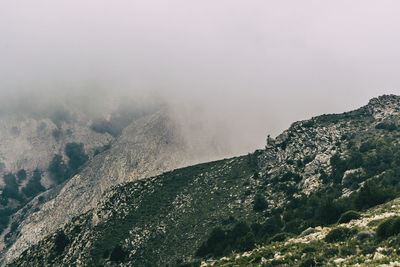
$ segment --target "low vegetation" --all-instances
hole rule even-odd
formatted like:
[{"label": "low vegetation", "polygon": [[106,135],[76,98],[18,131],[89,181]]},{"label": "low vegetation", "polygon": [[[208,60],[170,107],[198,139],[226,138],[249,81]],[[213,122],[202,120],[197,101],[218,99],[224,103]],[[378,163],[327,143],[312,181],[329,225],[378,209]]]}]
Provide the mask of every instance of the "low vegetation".
[{"label": "low vegetation", "polygon": [[359,219],[360,217],[360,213],[353,210],[348,210],[350,211],[347,211],[341,215],[338,221],[338,224],[347,223],[351,221],[352,220]]},{"label": "low vegetation", "polygon": [[[311,229],[300,235],[287,238],[283,238],[272,243],[264,244],[244,253],[239,253],[236,251],[218,260],[210,260],[206,266],[301,266],[350,266],[359,265],[376,266],[385,265],[396,266],[400,260],[400,255],[397,250],[400,243],[399,216],[384,217],[395,212],[399,213],[400,203],[400,198],[396,200],[361,213],[362,217],[353,220],[354,225],[339,226],[333,225],[323,228],[319,227]],[[378,223],[372,223],[376,216],[383,217]],[[366,225],[364,224],[369,221],[371,222]]]}]

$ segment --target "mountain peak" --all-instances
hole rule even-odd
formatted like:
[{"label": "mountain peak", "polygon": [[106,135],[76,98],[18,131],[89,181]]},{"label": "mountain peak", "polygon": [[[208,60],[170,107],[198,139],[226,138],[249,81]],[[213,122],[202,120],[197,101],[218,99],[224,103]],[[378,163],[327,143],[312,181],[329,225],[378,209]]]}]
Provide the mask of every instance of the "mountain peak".
[{"label": "mountain peak", "polygon": [[395,95],[391,94],[392,95],[384,95],[374,98],[372,98],[369,102],[367,106],[370,110],[371,114],[373,115],[375,119],[381,119],[388,116],[396,115],[400,115],[400,96]]},{"label": "mountain peak", "polygon": [[392,94],[388,94],[390,95],[382,95],[378,97],[373,98],[370,100],[368,105],[376,106],[377,105],[392,105],[394,104],[399,105],[400,103],[400,96]]}]

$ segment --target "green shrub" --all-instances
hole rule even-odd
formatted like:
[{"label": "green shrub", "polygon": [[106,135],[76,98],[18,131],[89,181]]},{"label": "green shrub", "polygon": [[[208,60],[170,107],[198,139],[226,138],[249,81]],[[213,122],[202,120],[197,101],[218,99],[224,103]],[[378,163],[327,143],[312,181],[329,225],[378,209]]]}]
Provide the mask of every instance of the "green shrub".
[{"label": "green shrub", "polygon": [[18,223],[14,221],[11,225],[10,230],[10,232],[15,232],[18,228],[19,224]]},{"label": "green shrub", "polygon": [[54,155],[54,156],[49,165],[48,169],[50,176],[54,182],[58,184],[62,183],[64,181],[68,178],[69,174],[68,175],[69,171],[68,168],[65,164],[63,160],[61,155]]},{"label": "green shrub", "polygon": [[282,223],[280,216],[279,215],[277,216],[273,216],[272,218],[268,218],[261,226],[260,230],[260,234],[263,236],[270,236],[280,231],[283,224]]},{"label": "green shrub", "polygon": [[208,255],[216,257],[227,255],[233,251],[241,252],[248,251],[254,248],[255,244],[255,235],[250,227],[246,223],[242,222],[238,222],[233,228],[234,229],[224,231],[219,227],[213,229],[207,241],[202,244],[196,252],[196,256],[203,257]]},{"label": "green shrub", "polygon": [[89,159],[84,150],[84,145],[81,143],[67,143],[65,149],[65,154],[69,157],[68,166],[73,174],[75,174],[78,169]]},{"label": "green shrub", "polygon": [[250,152],[247,156],[247,162],[248,168],[255,172],[258,168],[258,159],[257,157],[258,153],[257,152],[250,154]]},{"label": "green shrub", "polygon": [[265,199],[262,195],[256,194],[254,198],[254,201],[253,210],[257,212],[260,212],[268,208],[268,205]]},{"label": "green shrub", "polygon": [[123,262],[128,255],[129,254],[125,251],[123,249],[120,245],[116,245],[112,251],[110,256],[110,260],[114,262]]},{"label": "green shrub", "polygon": [[368,239],[374,236],[374,232],[370,231],[362,231],[357,234],[357,239],[359,240],[363,240]]},{"label": "green shrub", "polygon": [[325,171],[321,170],[319,179],[325,184],[329,182],[329,177],[326,173]]},{"label": "green shrub", "polygon": [[201,256],[199,257],[205,256],[209,254],[214,254],[212,255],[218,256],[222,255],[223,251],[222,246],[218,244],[224,243],[226,241],[226,237],[225,233],[220,227],[213,229],[207,241],[200,246],[196,253],[196,256]]},{"label": "green shrub", "polygon": [[355,193],[354,198],[354,206],[360,210],[369,208],[386,202],[395,198],[397,194],[393,188],[394,187],[385,187],[381,185],[376,182],[366,182],[359,192]]},{"label": "green shrub", "polygon": [[331,177],[334,183],[341,183],[344,173],[347,169],[347,164],[346,160],[341,159],[340,155],[338,152],[331,157],[330,161],[332,168],[332,172]]},{"label": "green shrub", "polygon": [[400,233],[400,217],[398,216],[394,216],[385,220],[379,224],[376,232],[377,236],[381,239],[385,239],[391,236],[396,235]]},{"label": "green shrub", "polygon": [[339,227],[332,230],[326,235],[325,240],[326,242],[331,243],[337,242],[344,241],[349,238],[356,234],[357,230],[352,230],[348,228],[343,227]]},{"label": "green shrub", "polygon": [[376,143],[374,141],[370,140],[367,141],[361,144],[360,148],[359,149],[360,152],[364,153],[376,148]]},{"label": "green shrub", "polygon": [[68,238],[63,231],[59,231],[56,235],[54,242],[55,245],[54,248],[57,254],[59,255],[64,251],[66,246],[69,244],[69,240]]},{"label": "green shrub", "polygon": [[41,183],[41,173],[39,169],[35,169],[32,177],[29,181],[23,189],[22,187],[22,192],[24,193],[26,197],[31,198],[37,195],[41,192],[45,191],[45,189]]},{"label": "green shrub", "polygon": [[335,200],[333,196],[332,196],[326,195],[328,196],[322,196],[318,201],[317,207],[315,215],[315,219],[314,219],[317,224],[321,224],[325,225],[335,223],[343,212],[347,209],[346,208],[343,202]]},{"label": "green shrub", "polygon": [[387,130],[391,132],[392,131],[397,130],[397,125],[393,123],[389,122],[383,122],[378,124],[374,127],[377,129],[380,129]]},{"label": "green shrub", "polygon": [[25,170],[23,169],[22,169],[18,171],[17,174],[18,182],[22,182],[23,181],[27,178],[27,174]]},{"label": "green shrub", "polygon": [[338,221],[338,224],[345,223],[347,223],[354,219],[358,219],[360,218],[360,214],[357,212],[353,210],[348,210],[350,211],[347,211],[341,215]]},{"label": "green shrub", "polygon": [[4,198],[12,198],[18,200],[20,200],[20,197],[18,187],[19,186],[17,182],[16,177],[11,173],[9,173],[3,176],[5,186],[2,194]]},{"label": "green shrub", "polygon": [[275,235],[271,238],[270,237],[270,242],[282,242],[289,238],[293,237],[293,234],[282,232],[284,233],[279,233]]}]

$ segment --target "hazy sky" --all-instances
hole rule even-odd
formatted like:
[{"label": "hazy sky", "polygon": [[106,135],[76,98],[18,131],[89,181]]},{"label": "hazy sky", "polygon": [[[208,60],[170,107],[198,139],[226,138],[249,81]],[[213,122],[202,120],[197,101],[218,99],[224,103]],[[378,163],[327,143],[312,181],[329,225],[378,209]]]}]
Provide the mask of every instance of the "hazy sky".
[{"label": "hazy sky", "polygon": [[204,114],[204,119],[225,125],[243,139],[248,140],[249,147],[260,147],[268,133],[276,134],[289,126],[291,122],[323,113],[342,112],[364,105],[372,97],[383,93],[400,93],[400,2],[395,0],[325,1],[265,1],[206,0],[158,1],[51,0],[43,1],[0,0],[0,97],[4,100],[14,93],[38,92],[56,95],[67,90],[80,91],[89,89],[102,95],[114,91],[119,94],[145,92],[162,96],[175,104],[194,108],[193,114]]}]

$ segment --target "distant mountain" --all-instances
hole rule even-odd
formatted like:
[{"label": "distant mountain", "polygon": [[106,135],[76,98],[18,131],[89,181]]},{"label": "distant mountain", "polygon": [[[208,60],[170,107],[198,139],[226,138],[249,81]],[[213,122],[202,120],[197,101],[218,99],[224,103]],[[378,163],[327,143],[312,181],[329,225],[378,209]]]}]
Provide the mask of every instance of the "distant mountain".
[{"label": "distant mountain", "polygon": [[[14,230],[17,241],[6,253],[10,266],[72,265],[95,266],[199,266],[201,262],[211,258],[218,259],[217,264],[232,263],[237,259],[242,266],[253,265],[313,266],[331,263],[340,264],[341,258],[350,264],[363,263],[371,255],[379,257],[384,263],[400,259],[397,253],[398,237],[392,238],[398,233],[396,217],[387,226],[343,225],[347,220],[371,217],[375,206],[386,203],[400,196],[400,96],[386,95],[372,100],[367,105],[357,110],[340,114],[324,115],[295,123],[275,139],[269,137],[266,148],[244,156],[221,160],[183,168],[113,187],[96,185],[78,190],[80,177],[95,177],[98,170],[108,173],[97,176],[107,185],[127,174],[117,172],[123,164],[137,166],[139,177],[152,176],[155,171],[145,172],[164,162],[171,159],[169,155],[190,155],[190,151],[186,154],[175,138],[166,139],[142,135],[134,135],[151,141],[134,143],[139,145],[138,151],[162,151],[158,153],[151,153],[142,170],[137,160],[127,161],[127,153],[123,153],[123,160],[111,149],[102,155],[110,165],[96,165],[96,156],[92,162],[93,168],[88,167],[68,182],[58,195],[60,206],[56,205],[57,197],[43,205],[37,213],[39,217],[34,214]],[[323,243],[314,246],[298,245],[299,252],[283,241],[301,243],[301,237],[321,232],[314,237]],[[69,210],[75,210],[73,202],[65,204],[75,198],[83,200],[75,203],[90,202],[79,216],[73,217]],[[364,233],[366,248],[352,239],[357,233],[365,230],[378,233]],[[40,234],[36,234],[63,215],[67,218],[65,225],[58,223]],[[26,237],[36,235],[35,240],[47,233],[46,237],[36,244],[27,241]],[[336,227],[337,221],[344,227],[328,236],[325,232]],[[390,216],[398,214],[397,206],[393,203]],[[67,196],[70,190],[80,192],[71,198],[59,196]],[[388,227],[382,234],[376,227]],[[28,244],[35,244],[19,255]],[[353,249],[348,245],[353,243],[360,246]],[[160,127],[162,132],[169,132],[167,128]],[[169,145],[160,149],[162,142]],[[102,198],[93,197],[103,192]],[[118,151],[127,145],[124,141]],[[243,253],[237,256],[232,251]],[[50,220],[43,220],[51,215]]]},{"label": "distant mountain", "polygon": [[33,171],[37,168],[43,171],[43,182],[48,188],[53,182],[47,174],[48,166],[55,154],[61,154],[65,160],[67,157],[64,151],[66,143],[83,143],[86,151],[92,157],[95,150],[98,149],[111,142],[115,139],[112,135],[101,133],[91,130],[92,120],[86,116],[80,110],[69,110],[61,106],[59,109],[44,114],[20,113],[0,114],[0,176],[2,177],[8,173],[16,173],[23,168],[28,174],[28,178]]},{"label": "distant mountain", "polygon": [[[94,119],[78,109],[60,106],[56,109],[50,109],[46,112],[23,111],[23,107],[19,107],[19,111],[6,112],[3,108],[0,113],[0,179],[1,183],[0,204],[0,231],[3,235],[1,241],[11,227],[10,219],[15,212],[19,210],[28,202],[46,189],[50,189],[65,181],[75,173],[79,167],[101,150],[111,145],[117,137],[107,133],[101,133],[93,129]],[[51,165],[56,158],[59,167],[64,167],[62,172],[49,171]],[[110,123],[114,122],[115,115],[110,115]],[[0,243],[3,248],[4,243]],[[72,166],[68,165],[73,162]]]}]

